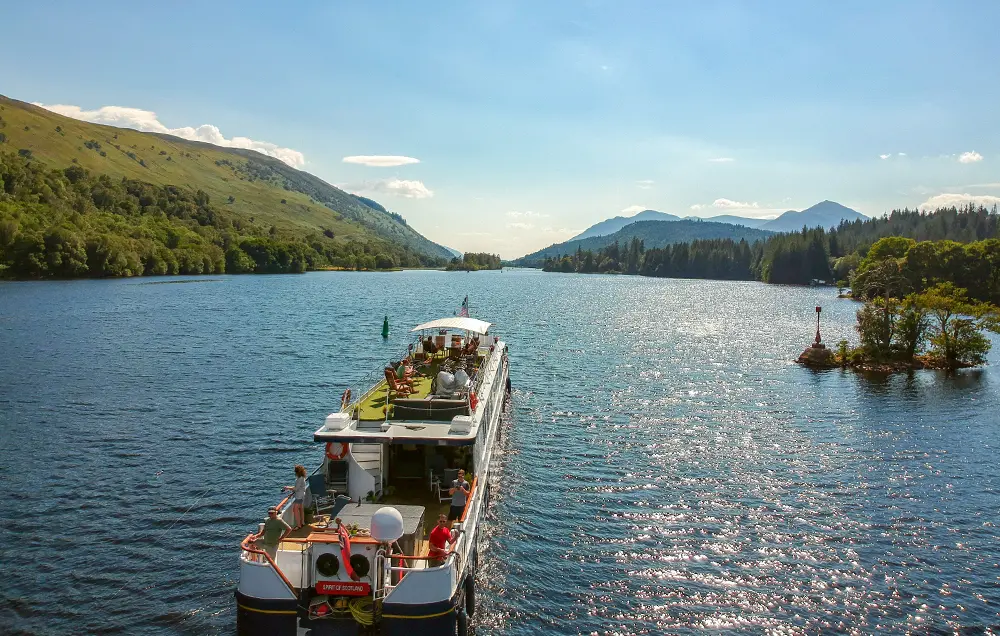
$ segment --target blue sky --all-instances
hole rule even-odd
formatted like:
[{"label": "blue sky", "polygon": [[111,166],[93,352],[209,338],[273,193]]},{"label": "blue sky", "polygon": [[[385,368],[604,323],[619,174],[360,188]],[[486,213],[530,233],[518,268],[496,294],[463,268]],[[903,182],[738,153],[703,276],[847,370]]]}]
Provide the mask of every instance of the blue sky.
[{"label": "blue sky", "polygon": [[0,93],[25,101],[78,107],[77,116],[147,129],[192,127],[191,136],[211,134],[269,150],[336,185],[370,196],[405,216],[418,231],[450,247],[514,257],[567,238],[604,218],[649,208],[676,214],[770,216],[831,198],[873,216],[897,207],[1000,199],[1000,53],[996,53],[1000,2],[898,2],[466,2],[136,3],[23,2],[4,7]]}]

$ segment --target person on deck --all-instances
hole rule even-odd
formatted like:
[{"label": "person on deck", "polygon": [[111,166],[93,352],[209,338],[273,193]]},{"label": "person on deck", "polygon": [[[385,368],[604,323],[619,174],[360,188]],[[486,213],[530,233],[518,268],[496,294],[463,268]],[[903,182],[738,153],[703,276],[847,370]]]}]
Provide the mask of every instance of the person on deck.
[{"label": "person on deck", "polygon": [[458,473],[458,478],[452,482],[449,492],[452,496],[451,504],[448,516],[448,521],[459,519],[463,513],[466,505],[468,496],[471,494],[471,486],[465,479],[465,471],[460,469]]},{"label": "person on deck", "polygon": [[256,535],[255,542],[257,546],[265,551],[273,560],[276,556],[276,552],[281,540],[286,533],[291,531],[291,527],[282,519],[278,517],[278,511],[277,507],[273,506],[268,509],[268,519],[264,522],[262,530]]},{"label": "person on deck", "polygon": [[475,354],[478,350],[479,346],[479,339],[477,335],[471,339],[463,350],[462,355],[466,356]]},{"label": "person on deck", "polygon": [[394,380],[396,385],[406,389],[410,392],[413,392],[412,382],[409,380],[399,378],[398,373],[398,367],[396,367],[391,363],[385,367],[384,371],[387,376],[391,376]]},{"label": "person on deck", "polygon": [[431,531],[429,539],[429,556],[432,558],[428,561],[430,567],[442,566],[448,553],[448,546],[454,544],[455,540],[451,531],[448,517],[441,513],[438,518],[438,523]]},{"label": "person on deck", "polygon": [[409,365],[409,359],[404,357],[399,363],[395,371],[398,381],[408,382],[412,382],[412,377],[414,373],[413,367]]},{"label": "person on deck", "polygon": [[432,355],[436,354],[439,350],[433,341],[432,336],[428,336],[423,342],[423,351],[428,354]]},{"label": "person on deck", "polygon": [[294,469],[296,477],[295,485],[291,486],[284,486],[283,491],[293,491],[293,501],[292,506],[293,518],[295,525],[294,529],[300,529],[304,524],[304,509],[306,489],[306,470],[304,466],[300,465],[296,465]]}]

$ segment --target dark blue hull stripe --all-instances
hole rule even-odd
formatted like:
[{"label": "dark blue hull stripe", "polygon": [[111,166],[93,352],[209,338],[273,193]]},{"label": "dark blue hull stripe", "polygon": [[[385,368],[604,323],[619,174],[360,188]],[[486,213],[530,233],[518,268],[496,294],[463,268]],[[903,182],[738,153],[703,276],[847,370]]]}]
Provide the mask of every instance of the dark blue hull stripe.
[{"label": "dark blue hull stripe", "polygon": [[434,618],[454,612],[456,605],[454,601],[450,600],[433,603],[416,605],[412,605],[395,603],[384,603],[382,609],[382,615],[383,619],[389,618],[410,619]]}]

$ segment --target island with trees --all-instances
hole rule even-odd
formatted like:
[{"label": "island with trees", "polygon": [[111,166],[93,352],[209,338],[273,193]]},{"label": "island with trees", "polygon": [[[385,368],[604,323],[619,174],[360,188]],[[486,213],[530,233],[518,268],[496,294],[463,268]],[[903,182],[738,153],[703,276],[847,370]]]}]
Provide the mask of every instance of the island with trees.
[{"label": "island with trees", "polygon": [[[851,349],[846,340],[841,340],[835,351],[821,359],[820,366],[843,366],[861,370],[900,371],[923,368],[952,369],[982,365],[992,345],[985,332],[1000,333],[1000,309],[994,304],[1000,301],[1000,239],[990,239],[963,244],[948,240],[919,242],[903,237],[889,237],[876,241],[851,277],[852,297],[865,303],[857,312],[856,330],[861,344]],[[804,353],[800,361],[815,365]]]},{"label": "island with trees", "polygon": [[445,269],[451,271],[465,271],[494,270],[502,268],[502,263],[499,255],[484,253],[464,253],[461,258],[456,257],[451,260]]}]

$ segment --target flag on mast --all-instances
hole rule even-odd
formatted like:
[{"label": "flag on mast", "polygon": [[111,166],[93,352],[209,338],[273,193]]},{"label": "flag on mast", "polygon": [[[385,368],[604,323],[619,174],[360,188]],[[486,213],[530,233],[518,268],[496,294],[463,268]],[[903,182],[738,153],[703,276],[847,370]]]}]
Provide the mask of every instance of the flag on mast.
[{"label": "flag on mast", "polygon": [[461,308],[458,314],[459,317],[469,317],[468,296],[466,296],[463,301]]}]

